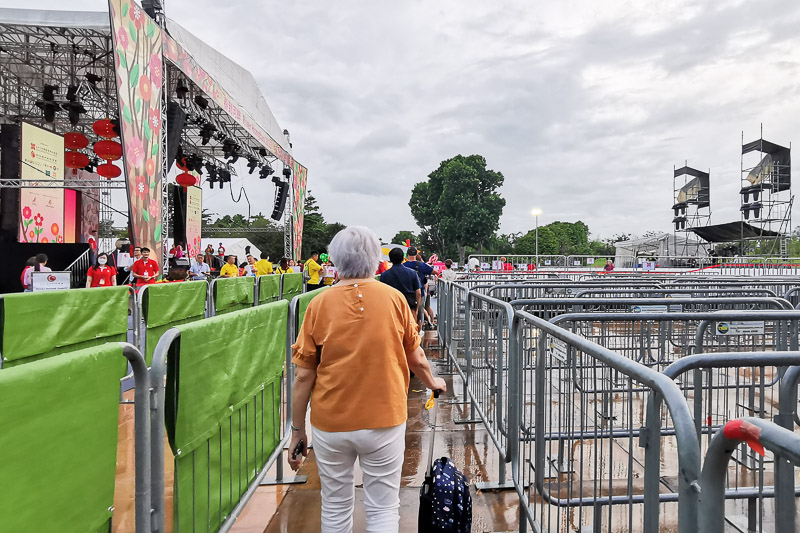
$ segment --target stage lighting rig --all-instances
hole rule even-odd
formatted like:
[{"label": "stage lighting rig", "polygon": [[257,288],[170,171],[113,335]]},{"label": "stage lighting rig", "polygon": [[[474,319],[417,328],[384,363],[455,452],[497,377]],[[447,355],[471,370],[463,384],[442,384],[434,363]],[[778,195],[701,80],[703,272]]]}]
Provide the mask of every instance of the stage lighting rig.
[{"label": "stage lighting rig", "polygon": [[199,94],[194,97],[194,101],[197,106],[201,108],[199,109],[205,110],[208,108],[209,104],[208,100],[201,95]]},{"label": "stage lighting rig", "polygon": [[202,126],[200,133],[202,145],[207,145],[214,134],[218,130],[212,123],[207,123]]},{"label": "stage lighting rig", "polygon": [[241,155],[239,151],[239,147],[237,144],[235,150],[229,158],[229,163],[231,164],[235,164],[238,160]]},{"label": "stage lighting rig", "polygon": [[264,148],[259,148],[258,151],[259,155],[262,157],[266,158],[268,154],[267,150]]},{"label": "stage lighting rig", "polygon": [[232,140],[228,138],[225,138],[222,145],[223,154],[225,158],[230,158],[233,154],[237,147],[236,143]]},{"label": "stage lighting rig", "polygon": [[285,166],[283,170],[283,174],[287,182],[291,179],[291,173],[292,175],[291,169],[287,166]]},{"label": "stage lighting rig", "polygon": [[55,94],[59,88],[55,85],[45,84],[42,99],[35,102],[36,106],[43,110],[45,121],[52,124],[55,120],[55,114],[58,108],[58,104],[55,101]]},{"label": "stage lighting rig", "polygon": [[89,83],[96,88],[97,83],[103,80],[104,79],[100,76],[91,72],[88,72],[84,74],[86,78]]},{"label": "stage lighting rig", "polygon": [[202,176],[204,163],[202,156],[194,155],[191,159],[193,170]]},{"label": "stage lighting rig", "polygon": [[249,157],[248,158],[248,163],[247,165],[249,170],[249,174],[251,174],[252,175],[259,164],[259,160],[255,157],[251,156]]},{"label": "stage lighting rig", "polygon": [[87,112],[86,108],[78,101],[78,96],[79,86],[75,85],[69,85],[66,97],[68,102],[61,105],[62,109],[68,112],[69,121],[72,126],[76,126],[79,123],[81,115]]},{"label": "stage lighting rig", "polygon": [[270,175],[274,174],[274,170],[272,168],[269,164],[269,163],[264,164],[266,165],[262,165],[259,175],[260,179],[267,179]]},{"label": "stage lighting rig", "polygon": [[181,81],[179,81],[176,88],[176,94],[180,99],[185,100],[187,95],[189,91],[188,87]]}]

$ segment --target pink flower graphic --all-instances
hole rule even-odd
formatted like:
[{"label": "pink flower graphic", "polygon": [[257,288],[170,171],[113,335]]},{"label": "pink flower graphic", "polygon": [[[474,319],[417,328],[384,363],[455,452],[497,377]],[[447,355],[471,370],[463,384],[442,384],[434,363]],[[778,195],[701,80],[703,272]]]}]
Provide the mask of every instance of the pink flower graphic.
[{"label": "pink flower graphic", "polygon": [[63,243],[63,238],[60,234],[57,239],[58,244],[59,243]]},{"label": "pink flower graphic", "polygon": [[25,206],[23,209],[22,216],[23,214],[23,218],[28,219],[30,219],[32,214],[31,209],[29,206]]},{"label": "pink flower graphic", "polygon": [[153,198],[150,203],[150,207],[149,209],[151,216],[151,217],[155,218],[159,216],[160,214],[160,207],[159,203],[157,199]]},{"label": "pink flower graphic", "polygon": [[143,101],[148,102],[150,101],[152,94],[152,90],[151,83],[149,79],[146,75],[141,75],[139,82],[139,89],[140,95]]},{"label": "pink flower graphic", "polygon": [[161,87],[162,78],[162,74],[163,64],[161,59],[159,55],[153,54],[150,58],[149,68],[150,78],[152,83],[157,86]]},{"label": "pink flower graphic", "polygon": [[148,122],[151,129],[154,135],[158,134],[160,132],[161,124],[161,116],[159,110],[155,108],[149,108],[148,113]]},{"label": "pink flower graphic", "polygon": [[131,8],[129,14],[130,12],[130,17],[134,24],[137,29],[141,29],[144,19],[142,15],[142,11],[141,7],[136,4],[132,2]]},{"label": "pink flower graphic", "polygon": [[129,45],[129,37],[127,32],[124,28],[120,27],[117,31],[117,37],[121,48],[124,53],[127,50]]},{"label": "pink flower graphic", "polygon": [[145,171],[148,176],[153,176],[155,173],[155,164],[152,158],[148,158],[146,161],[145,166]]},{"label": "pink flower graphic", "polygon": [[132,137],[126,146],[126,152],[135,167],[139,167],[144,162],[145,154],[145,149],[142,140],[138,137]]},{"label": "pink flower graphic", "polygon": [[37,213],[34,218],[35,225],[39,227],[41,227],[44,219],[40,213]]},{"label": "pink flower graphic", "polygon": [[149,188],[147,185],[145,177],[140,175],[136,177],[135,186],[135,191],[142,199],[146,199]]}]

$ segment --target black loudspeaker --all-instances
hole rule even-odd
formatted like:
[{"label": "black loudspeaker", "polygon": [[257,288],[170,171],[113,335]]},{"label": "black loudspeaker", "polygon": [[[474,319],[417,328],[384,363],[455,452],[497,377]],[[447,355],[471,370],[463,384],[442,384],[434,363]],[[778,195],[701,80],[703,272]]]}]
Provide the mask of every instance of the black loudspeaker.
[{"label": "black loudspeaker", "polygon": [[170,101],[168,106],[167,115],[167,151],[168,163],[167,170],[170,170],[175,161],[180,144],[181,134],[185,124],[186,118],[186,114],[180,106],[175,101]]},{"label": "black loudspeaker", "polygon": [[271,216],[272,219],[278,221],[280,220],[283,214],[285,207],[289,187],[287,182],[282,182],[277,185],[276,190],[276,195],[273,212]]},{"label": "black loudspeaker", "polygon": [[[20,147],[21,129],[19,124],[1,124],[0,129],[0,179],[20,179]],[[17,231],[19,222],[19,188],[2,188],[0,192],[0,231],[12,240],[16,240]]]}]

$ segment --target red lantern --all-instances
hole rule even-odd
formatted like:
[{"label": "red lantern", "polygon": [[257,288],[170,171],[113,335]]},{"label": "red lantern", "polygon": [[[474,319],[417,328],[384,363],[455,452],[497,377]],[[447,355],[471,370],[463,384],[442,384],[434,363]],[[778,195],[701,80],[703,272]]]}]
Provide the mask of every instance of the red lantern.
[{"label": "red lantern", "polygon": [[114,126],[112,122],[108,119],[102,119],[94,122],[92,128],[95,133],[96,134],[101,137],[109,139],[119,136],[114,130]]},{"label": "red lantern", "polygon": [[85,168],[89,163],[89,157],[85,154],[75,151],[66,151],[65,154],[65,167],[75,170]]},{"label": "red lantern", "polygon": [[66,149],[73,150],[77,150],[85,148],[88,146],[89,142],[86,136],[81,133],[77,132],[69,132],[64,134],[64,144]]},{"label": "red lantern", "polygon": [[118,177],[121,175],[121,169],[118,167],[110,163],[106,163],[97,167],[97,172],[100,176],[110,179]]},{"label": "red lantern", "polygon": [[197,185],[197,178],[193,175],[187,172],[179,174],[176,178],[176,183],[182,187],[186,188]]},{"label": "red lantern", "polygon": [[120,159],[122,155],[122,147],[118,142],[109,140],[104,140],[94,143],[93,148],[94,152],[102,159],[109,161],[112,161]]},{"label": "red lantern", "polygon": [[181,170],[185,172],[188,172],[188,167],[186,164],[186,158],[187,157],[183,156],[176,160],[176,166]]}]

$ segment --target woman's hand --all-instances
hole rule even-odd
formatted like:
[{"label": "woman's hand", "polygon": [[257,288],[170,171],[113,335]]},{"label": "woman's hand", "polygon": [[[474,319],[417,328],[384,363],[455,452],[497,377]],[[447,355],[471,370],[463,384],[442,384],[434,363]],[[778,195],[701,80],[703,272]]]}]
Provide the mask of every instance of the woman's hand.
[{"label": "woman's hand", "polygon": [[438,390],[442,392],[446,392],[447,391],[447,387],[446,383],[444,379],[439,377],[435,377],[437,378],[434,378],[435,387],[431,390]]},{"label": "woman's hand", "polygon": [[[290,440],[289,451],[289,464],[293,471],[297,472],[303,462],[303,458],[308,456],[308,438],[305,429],[301,429],[300,431],[296,431],[292,430],[292,439]],[[302,454],[296,457],[293,457],[294,451],[301,440],[304,442]]]}]

